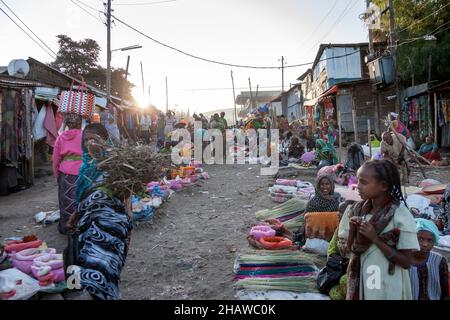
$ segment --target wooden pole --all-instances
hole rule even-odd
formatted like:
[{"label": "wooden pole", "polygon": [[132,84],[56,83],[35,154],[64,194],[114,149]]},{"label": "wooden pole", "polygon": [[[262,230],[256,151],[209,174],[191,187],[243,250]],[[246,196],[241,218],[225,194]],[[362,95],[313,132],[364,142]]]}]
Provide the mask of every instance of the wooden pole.
[{"label": "wooden pole", "polygon": [[167,76],[165,77],[166,91],[166,114],[168,111],[168,85]]},{"label": "wooden pole", "polygon": [[233,72],[231,69],[231,76],[233,92],[234,111],[235,124],[234,122],[235,125],[237,121],[237,117],[236,100],[235,92],[234,81]]},{"label": "wooden pole", "polygon": [[107,101],[108,104],[110,100],[111,88],[111,4],[112,0],[108,0],[107,3],[106,23],[107,29],[107,62],[106,79]]},{"label": "wooden pole", "polygon": [[249,76],[248,81],[249,81],[250,95],[250,103],[251,111],[253,111],[253,96],[252,91],[251,80]]},{"label": "wooden pole", "polygon": [[435,119],[434,128],[434,137],[436,143],[437,141],[438,123],[438,104],[437,95],[438,94],[434,93],[434,121]]},{"label": "wooden pole", "polygon": [[339,163],[341,163],[342,159],[342,138],[341,121],[341,116],[340,111],[337,112],[338,122],[338,126],[339,144]]},{"label": "wooden pole", "polygon": [[141,70],[142,86],[143,93],[143,97],[145,97],[145,89],[144,80],[143,65],[142,61],[140,62]]},{"label": "wooden pole", "polygon": [[371,124],[370,119],[367,120],[368,132],[368,136],[369,152],[369,156],[371,160],[372,157],[372,152],[371,135]]},{"label": "wooden pole", "polygon": [[352,113],[353,127],[354,131],[355,143],[358,143],[358,131],[356,117],[356,110],[354,109],[352,109]]}]

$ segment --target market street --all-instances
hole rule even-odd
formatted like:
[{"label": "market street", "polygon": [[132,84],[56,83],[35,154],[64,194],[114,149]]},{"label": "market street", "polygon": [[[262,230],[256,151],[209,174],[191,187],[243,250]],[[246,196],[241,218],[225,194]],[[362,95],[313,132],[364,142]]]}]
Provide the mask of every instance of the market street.
[{"label": "market street", "polygon": [[[152,222],[141,222],[132,232],[131,246],[123,272],[120,287],[123,299],[235,299],[236,292],[233,286],[233,267],[237,253],[248,248],[247,236],[250,228],[256,221],[255,212],[262,209],[271,208],[277,205],[268,197],[267,188],[274,180],[272,176],[266,177],[259,176],[259,165],[221,165],[205,166],[205,170],[209,173],[210,179],[175,193],[156,213]],[[46,226],[36,223],[33,217],[37,212],[57,209],[57,186],[53,177],[48,176],[39,179],[34,187],[0,199],[0,234],[2,238],[32,234],[46,240],[48,245],[62,252],[67,244],[67,238],[57,232],[57,222]],[[302,180],[313,182],[317,171],[313,169],[299,173]],[[325,257],[315,256],[320,268],[326,263]],[[441,173],[429,170],[428,175],[437,178]],[[421,179],[417,171],[412,174],[413,182]],[[68,294],[62,295],[70,299]]]}]

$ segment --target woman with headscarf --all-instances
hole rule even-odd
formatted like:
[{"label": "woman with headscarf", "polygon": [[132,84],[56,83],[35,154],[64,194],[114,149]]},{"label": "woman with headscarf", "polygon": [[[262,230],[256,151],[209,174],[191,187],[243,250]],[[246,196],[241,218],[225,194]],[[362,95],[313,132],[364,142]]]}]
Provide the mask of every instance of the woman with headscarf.
[{"label": "woman with headscarf", "polygon": [[93,298],[104,300],[115,300],[120,299],[119,283],[121,271],[125,263],[132,226],[130,219],[130,203],[128,198],[118,197],[103,184],[106,174],[98,169],[97,164],[108,156],[106,149],[110,144],[107,130],[100,124],[91,124],[86,127],[83,133],[82,147],[83,151],[83,163],[80,169],[77,190],[78,211],[72,222],[73,232],[65,258],[66,266],[75,265],[80,267],[80,284],[83,289],[90,293]]},{"label": "woman with headscarf", "polygon": [[58,136],[54,145],[52,158],[53,166],[53,172],[58,182],[58,193],[60,213],[60,217],[58,229],[61,234],[67,234],[67,225],[71,216],[76,210],[76,186],[79,169],[82,163],[82,132],[81,128],[82,124],[82,117],[77,114],[64,114],[64,123],[69,129]]},{"label": "woman with headscarf", "polygon": [[326,140],[321,139],[317,139],[316,142],[316,155],[317,159],[319,162],[319,169],[324,166],[327,166],[336,164],[339,162],[338,160],[336,151],[333,144],[328,143],[324,141]]},{"label": "woman with headscarf", "polygon": [[315,190],[315,194],[308,202],[305,209],[305,213],[312,212],[336,212],[338,211],[341,198],[340,194],[335,192],[335,185],[332,177],[326,175],[322,175],[317,178],[316,183]]},{"label": "woman with headscarf", "polygon": [[440,161],[441,157],[439,153],[437,144],[434,141],[434,137],[430,136],[426,136],[425,143],[422,144],[418,152],[421,156],[431,161],[435,160]]}]

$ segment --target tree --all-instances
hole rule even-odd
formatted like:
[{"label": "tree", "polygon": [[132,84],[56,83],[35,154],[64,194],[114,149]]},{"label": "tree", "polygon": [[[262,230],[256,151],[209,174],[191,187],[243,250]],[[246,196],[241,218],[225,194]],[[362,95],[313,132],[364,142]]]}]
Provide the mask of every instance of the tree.
[{"label": "tree", "polygon": [[[100,56],[101,48],[95,40],[91,39],[87,39],[76,41],[65,35],[57,35],[59,47],[56,60],[50,64],[50,65],[71,76],[78,78],[82,78],[88,83],[102,90],[106,90],[106,68],[101,67],[98,62]],[[111,76],[111,94],[128,100],[132,100],[131,89],[135,86],[130,82],[125,79],[126,71],[121,68],[116,69],[112,67]]]},{"label": "tree", "polygon": [[[429,57],[431,56],[432,63],[431,74],[431,80],[448,80],[450,73],[450,64],[448,63],[450,55],[450,6],[448,6],[448,0],[394,0],[395,18],[395,30],[397,38],[398,50],[397,49],[398,72],[400,82],[405,86],[409,86],[413,77],[416,84],[428,81]],[[384,34],[389,38],[389,12],[383,16],[381,23]],[[374,0],[373,2],[381,8],[385,8],[388,4],[388,0]]]}]

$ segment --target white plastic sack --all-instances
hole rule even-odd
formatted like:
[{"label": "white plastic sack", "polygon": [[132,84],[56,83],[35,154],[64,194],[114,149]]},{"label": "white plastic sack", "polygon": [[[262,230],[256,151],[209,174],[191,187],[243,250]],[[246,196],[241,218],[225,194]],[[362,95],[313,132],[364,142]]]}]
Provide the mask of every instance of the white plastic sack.
[{"label": "white plastic sack", "polygon": [[16,294],[12,297],[7,300],[26,300],[30,298],[35,294],[40,291],[40,287],[38,281],[34,279],[28,275],[15,268],[12,268],[0,271],[0,278],[4,278],[6,282],[13,283],[16,291]]},{"label": "white plastic sack", "polygon": [[408,196],[406,200],[406,202],[409,208],[414,208],[418,209],[421,213],[427,213],[427,212],[431,202],[429,199],[419,195],[413,194],[409,196]]},{"label": "white plastic sack", "polygon": [[35,141],[41,140],[47,136],[47,131],[44,126],[44,124],[46,113],[46,107],[43,106],[39,112],[34,123],[33,128],[33,136]]},{"label": "white plastic sack", "polygon": [[326,257],[329,245],[330,244],[326,240],[313,238],[311,239],[307,239],[305,244],[303,248],[305,251],[315,253]]},{"label": "white plastic sack", "polygon": [[440,236],[439,245],[439,246],[443,247],[450,248],[450,235],[445,235],[447,236]]}]

